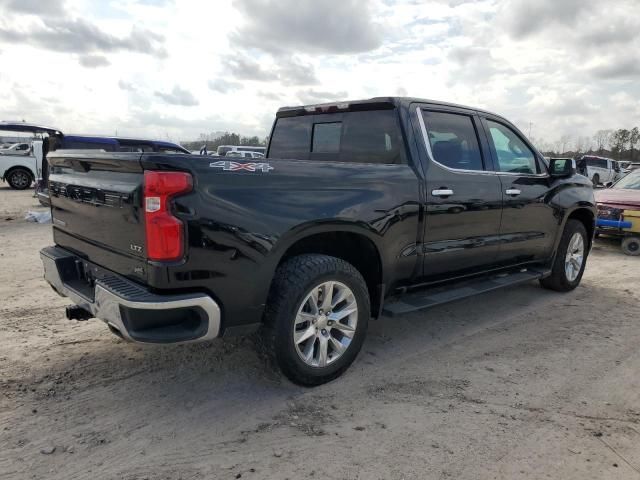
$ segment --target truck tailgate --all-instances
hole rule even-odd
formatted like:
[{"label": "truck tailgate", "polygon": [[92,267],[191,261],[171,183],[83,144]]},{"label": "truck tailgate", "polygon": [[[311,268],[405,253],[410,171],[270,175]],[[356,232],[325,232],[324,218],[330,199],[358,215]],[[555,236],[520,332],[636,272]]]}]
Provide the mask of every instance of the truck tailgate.
[{"label": "truck tailgate", "polygon": [[140,153],[112,153],[104,154],[93,151],[89,154],[56,152],[49,157],[50,168],[49,185],[55,239],[57,244],[74,251],[84,258],[98,264],[105,264],[119,273],[145,281],[145,230],[142,206],[143,170],[140,163]]}]

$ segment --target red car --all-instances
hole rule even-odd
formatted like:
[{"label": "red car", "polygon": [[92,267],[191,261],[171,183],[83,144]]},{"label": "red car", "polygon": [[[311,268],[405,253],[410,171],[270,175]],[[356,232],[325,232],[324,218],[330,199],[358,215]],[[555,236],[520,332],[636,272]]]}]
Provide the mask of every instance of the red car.
[{"label": "red car", "polygon": [[625,253],[631,255],[640,255],[640,170],[634,170],[609,188],[595,191],[598,212],[597,233],[610,234],[623,236],[622,248]]}]

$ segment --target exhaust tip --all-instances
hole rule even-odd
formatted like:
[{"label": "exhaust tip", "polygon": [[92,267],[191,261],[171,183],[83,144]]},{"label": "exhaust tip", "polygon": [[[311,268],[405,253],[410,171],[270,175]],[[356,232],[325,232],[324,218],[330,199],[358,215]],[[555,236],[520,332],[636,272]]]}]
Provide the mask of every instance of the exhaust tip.
[{"label": "exhaust tip", "polygon": [[89,311],[77,305],[73,305],[71,306],[67,306],[65,310],[66,318],[70,320],[83,321],[89,320],[89,319],[93,318],[93,314]]}]

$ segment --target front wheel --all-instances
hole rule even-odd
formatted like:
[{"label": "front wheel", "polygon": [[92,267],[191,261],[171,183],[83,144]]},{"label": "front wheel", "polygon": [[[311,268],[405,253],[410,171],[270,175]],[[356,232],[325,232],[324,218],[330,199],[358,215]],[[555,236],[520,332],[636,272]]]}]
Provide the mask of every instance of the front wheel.
[{"label": "front wheel", "polygon": [[539,281],[543,287],[562,292],[570,291],[576,288],[580,282],[585,269],[588,252],[588,239],[586,229],[583,223],[574,219],[569,219],[565,227],[556,255],[550,276]]},{"label": "front wheel", "polygon": [[31,173],[27,170],[22,168],[14,168],[7,176],[7,181],[11,188],[18,190],[22,190],[27,189],[31,185],[33,181]]},{"label": "front wheel", "polygon": [[594,174],[593,178],[592,179],[593,186],[596,187],[600,184],[600,179],[599,174]]},{"label": "front wheel", "polygon": [[308,254],[290,258],[278,268],[272,285],[265,315],[264,335],[269,353],[274,357],[278,366],[289,379],[298,384],[310,386],[325,383],[338,377],[351,365],[360,350],[366,334],[370,312],[370,302],[366,284],[360,273],[350,264],[343,260],[325,255]]}]

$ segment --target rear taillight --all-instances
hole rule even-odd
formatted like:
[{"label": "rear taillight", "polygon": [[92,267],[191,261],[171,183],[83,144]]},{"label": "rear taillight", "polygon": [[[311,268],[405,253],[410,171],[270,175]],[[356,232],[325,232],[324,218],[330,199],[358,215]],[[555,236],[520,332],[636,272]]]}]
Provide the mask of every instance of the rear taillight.
[{"label": "rear taillight", "polygon": [[145,171],[144,180],[144,203],[147,257],[149,260],[162,261],[171,261],[181,259],[184,254],[184,226],[182,221],[172,215],[170,208],[170,200],[177,195],[192,191],[192,178],[190,174],[183,172]]}]

